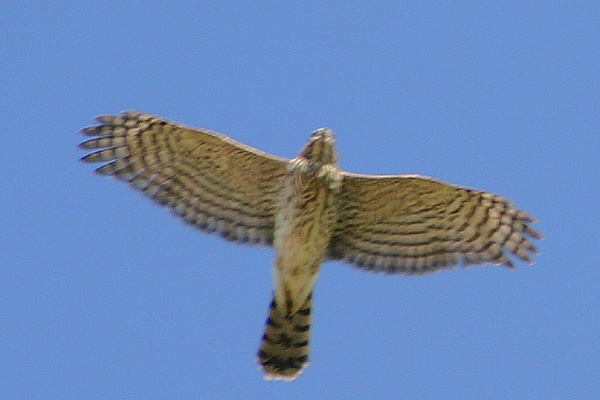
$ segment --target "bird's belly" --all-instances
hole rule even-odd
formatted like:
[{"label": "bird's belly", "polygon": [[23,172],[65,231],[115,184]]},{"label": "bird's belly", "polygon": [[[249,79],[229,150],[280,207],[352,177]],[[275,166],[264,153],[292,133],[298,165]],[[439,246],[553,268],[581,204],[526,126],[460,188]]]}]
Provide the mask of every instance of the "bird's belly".
[{"label": "bird's belly", "polygon": [[318,276],[319,266],[325,258],[331,235],[333,222],[330,198],[331,194],[325,187],[321,187],[309,196],[302,196],[302,193],[296,193],[283,203],[276,217],[275,233],[274,237],[275,259],[273,271],[276,304],[286,315],[290,315],[298,311],[310,293]]}]

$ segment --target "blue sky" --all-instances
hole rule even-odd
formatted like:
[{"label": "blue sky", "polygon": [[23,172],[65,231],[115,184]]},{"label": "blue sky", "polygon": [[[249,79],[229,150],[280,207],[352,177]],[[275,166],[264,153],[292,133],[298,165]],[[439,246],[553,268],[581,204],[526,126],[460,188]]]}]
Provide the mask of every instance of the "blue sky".
[{"label": "blue sky", "polygon": [[[500,399],[599,399],[600,331],[599,205],[600,195],[600,9],[595,1],[416,2],[250,2],[225,0],[216,2],[3,2],[0,6],[0,109],[4,153],[0,171],[0,390],[4,399],[271,399],[315,398]],[[340,263],[325,263],[315,290],[310,367],[292,384],[264,382],[254,361],[271,294],[271,249],[232,245],[189,228],[120,182],[90,174],[94,167],[80,163],[78,128],[91,124],[94,115],[137,109],[193,125],[220,131],[240,141],[282,156],[294,157],[313,129],[325,125],[335,130],[343,169],[366,173],[418,173],[504,195],[541,221],[536,226],[546,237],[534,267],[519,262],[514,273],[502,267],[460,268],[418,278],[369,274]]]}]

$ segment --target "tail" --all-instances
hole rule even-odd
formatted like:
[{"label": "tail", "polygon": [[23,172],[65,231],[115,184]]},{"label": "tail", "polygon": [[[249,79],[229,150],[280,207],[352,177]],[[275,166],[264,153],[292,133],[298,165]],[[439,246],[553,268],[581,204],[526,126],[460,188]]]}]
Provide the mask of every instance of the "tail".
[{"label": "tail", "polygon": [[283,380],[290,381],[296,378],[308,364],[310,316],[312,292],[298,311],[286,317],[277,306],[274,297],[270,305],[269,315],[266,321],[266,327],[257,356],[258,361],[265,374],[265,380]]}]

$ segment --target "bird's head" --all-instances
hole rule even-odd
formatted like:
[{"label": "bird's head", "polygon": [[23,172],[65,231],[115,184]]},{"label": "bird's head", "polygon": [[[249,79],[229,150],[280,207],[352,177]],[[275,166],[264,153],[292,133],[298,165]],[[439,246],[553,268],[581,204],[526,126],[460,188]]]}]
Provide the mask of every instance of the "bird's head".
[{"label": "bird's head", "polygon": [[335,148],[335,141],[333,136],[333,132],[331,129],[323,127],[315,130],[306,144],[302,149],[300,153],[300,156],[322,165],[327,164],[337,164],[338,161],[337,152]]}]

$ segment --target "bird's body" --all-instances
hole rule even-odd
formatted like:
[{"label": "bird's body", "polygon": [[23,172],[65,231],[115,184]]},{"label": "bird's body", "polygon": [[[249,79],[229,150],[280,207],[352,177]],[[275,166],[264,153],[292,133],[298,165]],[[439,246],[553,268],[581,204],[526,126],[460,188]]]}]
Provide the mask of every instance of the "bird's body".
[{"label": "bird's body", "polygon": [[321,264],[326,258],[330,240],[337,221],[337,206],[341,177],[333,144],[333,138],[330,130],[322,129],[315,132],[299,156],[289,162],[279,193],[275,220],[274,239],[275,259],[273,267],[274,295],[266,330],[257,356],[268,378],[293,378],[304,368],[308,359],[308,332],[310,320],[310,298]]},{"label": "bird's body", "polygon": [[336,157],[323,157],[324,153],[310,152],[312,146],[327,146],[333,149],[333,138],[329,130],[320,130],[312,136],[311,140],[299,156],[289,162],[280,190],[275,221],[274,239],[275,259],[273,271],[276,304],[286,314],[294,314],[302,305],[310,293],[317,277],[319,267],[326,258],[330,240],[337,221],[337,205],[341,176]]},{"label": "bird's body", "polygon": [[540,239],[540,235],[529,226],[533,218],[513,207],[508,200],[493,194],[448,184],[418,175],[377,176],[348,173],[339,169],[332,131],[325,128],[316,130],[298,156],[292,159],[277,157],[234,141],[218,133],[167,122],[161,118],[135,112],[125,112],[119,116],[97,117],[101,124],[83,129],[82,133],[97,137],[80,144],[83,149],[101,149],[84,157],[87,162],[110,162],[96,170],[101,174],[112,175],[129,183],[159,203],[171,209],[189,224],[208,232],[218,231],[225,239],[237,242],[272,245],[276,253],[273,267],[274,295],[257,358],[268,379],[293,380],[308,363],[308,345],[312,292],[321,264],[328,259],[344,260],[362,268],[393,273],[421,274],[462,263],[466,265],[491,263],[512,266],[506,251],[530,263],[529,254],[537,252],[525,235]]}]

